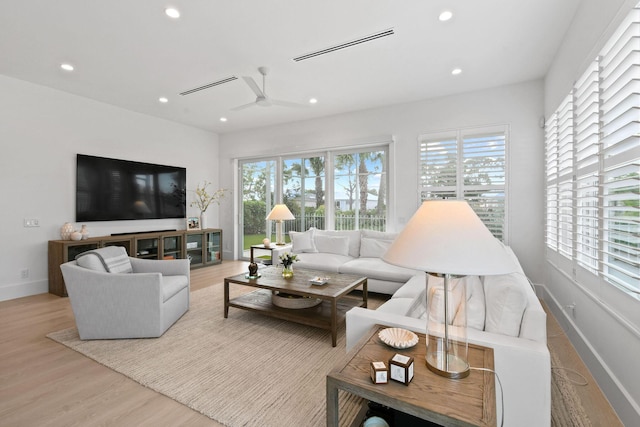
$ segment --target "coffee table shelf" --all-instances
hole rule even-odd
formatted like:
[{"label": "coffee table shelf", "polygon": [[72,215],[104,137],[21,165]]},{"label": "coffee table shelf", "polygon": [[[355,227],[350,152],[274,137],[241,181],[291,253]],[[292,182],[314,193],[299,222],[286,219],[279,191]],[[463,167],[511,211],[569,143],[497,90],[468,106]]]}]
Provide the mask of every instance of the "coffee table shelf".
[{"label": "coffee table shelf", "polygon": [[[331,334],[333,347],[337,346],[337,325],[344,320],[346,311],[354,307],[367,307],[367,278],[354,275],[342,274],[303,269],[296,269],[293,278],[287,279],[282,278],[281,271],[274,267],[260,269],[260,278],[249,278],[242,274],[224,279],[224,318],[228,317],[230,307],[257,312],[261,314],[318,328],[329,330]],[[274,305],[271,298],[272,294],[276,291],[306,297],[322,299],[321,303],[315,307],[305,308],[284,308]],[[232,299],[228,296],[230,283],[259,289]],[[309,280],[317,276],[328,277],[328,283],[319,286],[311,284]],[[361,299],[348,294],[360,286],[362,290]]]},{"label": "coffee table shelf", "polygon": [[[272,291],[260,289],[240,296],[229,301],[229,306],[262,313],[277,318],[324,329],[330,330],[331,324],[331,302],[326,300],[314,307],[309,308],[293,309],[282,308],[273,304],[271,300]],[[337,321],[340,322],[344,319],[346,311],[354,307],[360,307],[363,303],[362,299],[351,297],[344,297],[337,302]]]}]

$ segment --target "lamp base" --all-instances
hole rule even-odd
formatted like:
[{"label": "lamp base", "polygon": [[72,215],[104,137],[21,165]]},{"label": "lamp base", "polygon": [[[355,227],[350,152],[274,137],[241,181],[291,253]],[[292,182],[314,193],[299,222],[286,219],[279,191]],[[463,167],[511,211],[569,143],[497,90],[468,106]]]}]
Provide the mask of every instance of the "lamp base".
[{"label": "lamp base", "polygon": [[466,378],[470,372],[469,365],[466,360],[453,354],[446,355],[444,351],[437,351],[439,352],[428,353],[425,358],[428,369],[441,376],[452,379],[459,379]]}]

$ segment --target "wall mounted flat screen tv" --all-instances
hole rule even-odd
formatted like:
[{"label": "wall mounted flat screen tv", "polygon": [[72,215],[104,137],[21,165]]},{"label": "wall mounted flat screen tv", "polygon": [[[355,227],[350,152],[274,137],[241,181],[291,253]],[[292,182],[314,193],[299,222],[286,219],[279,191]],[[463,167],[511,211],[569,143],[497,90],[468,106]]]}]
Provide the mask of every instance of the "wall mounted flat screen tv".
[{"label": "wall mounted flat screen tv", "polygon": [[186,172],[185,168],[137,162],[77,154],[76,200],[76,222],[148,219],[186,218]]}]

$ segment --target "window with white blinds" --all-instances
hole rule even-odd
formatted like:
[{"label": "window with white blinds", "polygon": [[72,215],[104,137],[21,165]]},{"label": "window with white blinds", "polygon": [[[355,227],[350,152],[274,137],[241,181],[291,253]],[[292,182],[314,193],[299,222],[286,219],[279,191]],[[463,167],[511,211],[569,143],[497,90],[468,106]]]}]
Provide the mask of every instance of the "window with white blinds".
[{"label": "window with white blinds", "polygon": [[635,294],[640,296],[640,4],[638,4],[606,44],[596,60],[588,67],[548,122],[546,130],[546,171],[547,178],[546,239],[548,248],[573,260],[575,264],[598,276]]},{"label": "window with white blinds", "polygon": [[454,131],[447,133],[421,135],[419,139],[419,184],[421,201],[440,198],[465,199],[497,239],[505,240],[506,196],[506,164],[507,126],[498,127]]}]

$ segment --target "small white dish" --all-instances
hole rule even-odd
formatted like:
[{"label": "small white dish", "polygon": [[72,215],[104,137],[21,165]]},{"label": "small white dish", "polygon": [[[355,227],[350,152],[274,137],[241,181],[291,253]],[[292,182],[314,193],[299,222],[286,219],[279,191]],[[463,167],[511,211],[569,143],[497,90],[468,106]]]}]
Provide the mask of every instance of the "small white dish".
[{"label": "small white dish", "polygon": [[384,343],[394,348],[400,349],[404,349],[409,348],[415,346],[418,342],[418,336],[414,333],[408,330],[401,328],[386,328],[379,332],[378,336]]},{"label": "small white dish", "polygon": [[310,283],[314,285],[322,285],[327,283],[329,279],[330,278],[317,276],[311,279],[310,278]]}]

